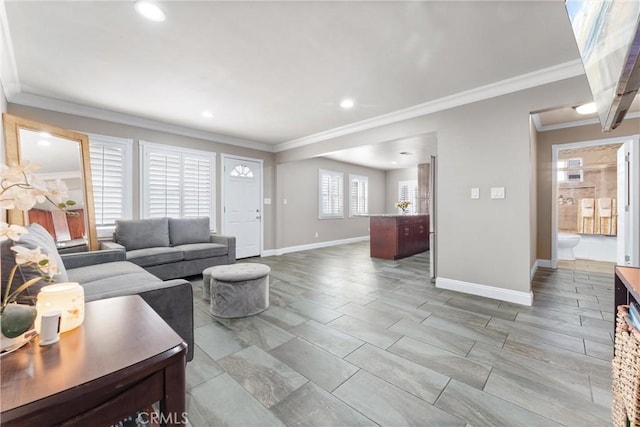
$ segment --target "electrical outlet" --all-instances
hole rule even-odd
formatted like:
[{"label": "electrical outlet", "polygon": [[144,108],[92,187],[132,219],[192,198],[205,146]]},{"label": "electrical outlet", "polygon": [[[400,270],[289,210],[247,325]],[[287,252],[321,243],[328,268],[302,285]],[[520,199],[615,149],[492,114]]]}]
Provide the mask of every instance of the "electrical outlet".
[{"label": "electrical outlet", "polygon": [[318,238],[319,237],[319,233],[317,232],[315,232],[315,238]]}]

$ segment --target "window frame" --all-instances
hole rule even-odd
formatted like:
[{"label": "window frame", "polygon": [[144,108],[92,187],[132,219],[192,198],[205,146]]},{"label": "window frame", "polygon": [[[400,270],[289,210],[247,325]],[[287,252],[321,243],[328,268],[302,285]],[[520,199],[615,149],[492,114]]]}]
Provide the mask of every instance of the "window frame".
[{"label": "window frame", "polygon": [[[323,169],[319,169],[318,190],[318,219],[322,220],[327,219],[344,219],[344,173],[340,172]],[[333,203],[331,207],[332,213],[327,213],[323,212],[323,176],[328,176],[332,178],[339,178],[340,181],[339,186],[339,194],[337,198],[331,194],[331,189],[327,196],[330,201],[335,198],[340,201],[339,212],[333,212]]]},{"label": "window frame", "polygon": [[180,156],[180,218],[184,218],[184,169],[185,157],[192,157],[207,159],[211,165],[210,180],[211,190],[209,211],[210,227],[212,232],[216,232],[216,152],[185,148],[139,140],[140,187],[140,218],[150,218],[149,213],[150,208],[148,200],[149,196],[149,186],[145,184],[149,183],[149,171],[146,164],[147,160],[147,154],[152,152]]},{"label": "window frame", "polygon": [[[133,139],[129,138],[124,138],[90,133],[87,134],[89,141],[89,155],[91,163],[91,145],[96,146],[96,144],[102,146],[112,147],[116,146],[123,149],[123,169],[124,175],[122,189],[122,215],[121,219],[133,219]],[[115,229],[115,224],[99,224],[96,206],[95,195],[96,193],[93,180],[94,168],[92,168],[92,180],[91,184],[94,197],[94,211],[96,214],[96,228],[98,238],[102,238],[111,237]]]},{"label": "window frame", "polygon": [[[353,174],[349,174],[349,217],[352,218],[361,215],[368,215],[369,211],[369,187],[368,176]],[[357,211],[354,211],[353,194],[353,185],[354,181],[359,182],[359,186],[364,182],[365,184],[364,205],[364,212],[360,212],[358,208]],[[359,199],[355,206],[360,206],[360,201]],[[360,198],[360,193],[356,197]]]}]

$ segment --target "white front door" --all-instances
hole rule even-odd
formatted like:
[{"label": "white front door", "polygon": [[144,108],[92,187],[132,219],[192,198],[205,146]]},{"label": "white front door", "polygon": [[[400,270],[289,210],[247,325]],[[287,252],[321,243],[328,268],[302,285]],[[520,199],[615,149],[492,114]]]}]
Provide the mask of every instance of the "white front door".
[{"label": "white front door", "polygon": [[223,209],[222,233],[226,235],[235,236],[236,240],[236,258],[243,258],[261,255],[262,221],[262,163],[258,160],[227,156],[223,155]]},{"label": "white front door", "polygon": [[618,151],[617,171],[618,177],[618,218],[617,265],[640,267],[640,245],[639,240],[640,226],[640,150],[638,138],[624,143]]}]

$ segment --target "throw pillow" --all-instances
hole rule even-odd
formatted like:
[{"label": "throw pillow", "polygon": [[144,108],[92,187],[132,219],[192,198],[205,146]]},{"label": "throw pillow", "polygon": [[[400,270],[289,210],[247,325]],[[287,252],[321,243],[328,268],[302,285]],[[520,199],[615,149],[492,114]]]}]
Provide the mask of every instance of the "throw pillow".
[{"label": "throw pillow", "polygon": [[[53,262],[57,265],[58,273],[52,277],[54,283],[68,282],[68,276],[61,258],[57,250],[56,244],[49,232],[37,223],[33,223],[26,226],[28,233],[21,236],[19,241],[6,241],[2,243],[1,251],[2,277],[2,292],[4,292],[11,271],[15,265],[15,260],[16,252],[10,249],[14,246],[20,246],[29,249],[33,249],[40,247],[42,253],[46,255]],[[19,267],[12,282],[12,291],[30,279],[37,277],[41,277],[40,273],[31,267]],[[31,286],[21,294],[24,296],[36,296],[41,288],[49,283],[43,280]]]},{"label": "throw pillow", "polygon": [[170,247],[169,234],[168,218],[157,218],[155,219],[131,220],[117,220],[114,234],[116,242],[124,246],[127,251],[155,247]]},{"label": "throw pillow", "polygon": [[169,233],[172,247],[184,244],[197,243],[205,243],[210,242],[210,223],[208,217],[202,217],[198,218],[169,218]]}]

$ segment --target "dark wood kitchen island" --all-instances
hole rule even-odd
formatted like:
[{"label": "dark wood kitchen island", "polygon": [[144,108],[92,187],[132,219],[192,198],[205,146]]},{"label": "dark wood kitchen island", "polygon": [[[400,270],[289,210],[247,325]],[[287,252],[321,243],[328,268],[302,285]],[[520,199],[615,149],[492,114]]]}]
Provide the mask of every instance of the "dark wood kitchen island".
[{"label": "dark wood kitchen island", "polygon": [[429,215],[425,214],[407,214],[405,215],[374,215],[370,216],[370,255],[375,258],[390,259],[394,260],[412,255],[429,250]]}]

